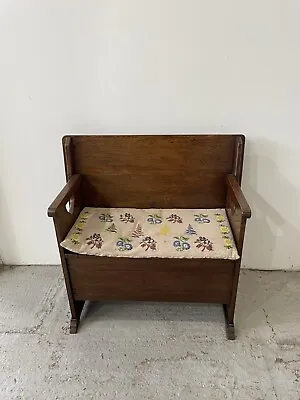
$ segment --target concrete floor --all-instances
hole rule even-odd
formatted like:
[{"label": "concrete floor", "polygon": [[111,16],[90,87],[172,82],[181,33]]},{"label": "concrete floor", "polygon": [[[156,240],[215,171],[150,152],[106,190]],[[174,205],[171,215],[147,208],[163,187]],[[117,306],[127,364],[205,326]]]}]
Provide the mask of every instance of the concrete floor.
[{"label": "concrete floor", "polygon": [[62,275],[58,267],[6,267],[0,271],[0,399],[52,400],[57,399],[128,399],[132,400],[155,399],[187,399],[300,400],[300,273],[242,271],[238,299],[236,324],[239,338],[233,342],[225,341],[224,322],[221,307],[212,305],[145,303],[125,303],[91,304],[84,316],[84,321],[77,335],[68,335],[69,313]]}]

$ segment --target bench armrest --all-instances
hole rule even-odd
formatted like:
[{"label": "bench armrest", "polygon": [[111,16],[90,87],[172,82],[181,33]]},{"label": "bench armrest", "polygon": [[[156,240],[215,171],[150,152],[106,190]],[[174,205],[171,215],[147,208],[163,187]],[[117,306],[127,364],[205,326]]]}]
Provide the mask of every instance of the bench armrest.
[{"label": "bench armrest", "polygon": [[249,205],[246,199],[236,178],[232,175],[228,175],[226,181],[227,185],[226,206],[226,210],[227,214],[233,233],[238,251],[240,256],[242,256],[242,254],[244,239],[246,224],[247,219],[251,217],[251,210]]},{"label": "bench armrest", "polygon": [[242,216],[246,218],[250,218],[251,216],[251,210],[249,205],[236,178],[232,175],[228,175],[227,178],[227,190],[228,196],[230,196],[234,203],[234,206],[239,208],[241,210]]},{"label": "bench armrest", "polygon": [[79,187],[81,182],[81,176],[79,175],[75,175],[71,177],[71,178],[64,187],[49,207],[48,210],[48,216],[51,217],[55,217],[55,216],[57,212],[60,208],[65,206],[71,199]]}]

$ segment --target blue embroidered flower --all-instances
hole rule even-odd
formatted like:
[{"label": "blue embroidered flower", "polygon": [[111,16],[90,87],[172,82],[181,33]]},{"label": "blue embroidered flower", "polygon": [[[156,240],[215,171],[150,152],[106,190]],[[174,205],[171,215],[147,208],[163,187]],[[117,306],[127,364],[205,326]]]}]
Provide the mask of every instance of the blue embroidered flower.
[{"label": "blue embroidered flower", "polygon": [[203,224],[204,223],[210,223],[210,219],[209,219],[207,214],[197,214],[199,215],[194,215],[195,219],[194,220],[199,223]]},{"label": "blue embroidered flower", "polygon": [[113,217],[109,214],[103,214],[105,213],[99,215],[99,220],[102,222],[113,222]]},{"label": "blue embroidered flower", "polygon": [[162,217],[156,214],[152,214],[154,215],[148,215],[147,222],[151,224],[161,224],[162,222]]},{"label": "blue embroidered flower", "polygon": [[183,236],[178,236],[173,238],[176,239],[173,243],[173,245],[176,249],[176,251],[181,251],[188,250],[190,249],[190,245],[187,241],[190,239]]},{"label": "blue embroidered flower", "polygon": [[128,251],[132,250],[133,247],[131,243],[131,239],[125,238],[119,238],[117,242],[116,241],[116,246],[117,246],[119,251]]}]

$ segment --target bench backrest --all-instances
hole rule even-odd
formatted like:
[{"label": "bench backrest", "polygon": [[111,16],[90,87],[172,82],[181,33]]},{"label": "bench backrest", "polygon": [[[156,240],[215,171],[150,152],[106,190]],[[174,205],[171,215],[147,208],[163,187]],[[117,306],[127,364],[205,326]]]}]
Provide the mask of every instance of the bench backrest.
[{"label": "bench backrest", "polygon": [[83,186],[82,190],[83,202],[85,206],[99,206],[149,208],[216,208],[225,206],[226,187],[225,178],[227,174],[234,174],[240,182],[241,177],[244,149],[244,135],[150,135],[120,136],[102,135],[100,136],[64,136],[63,143],[67,180],[74,174],[81,174],[83,178]]}]

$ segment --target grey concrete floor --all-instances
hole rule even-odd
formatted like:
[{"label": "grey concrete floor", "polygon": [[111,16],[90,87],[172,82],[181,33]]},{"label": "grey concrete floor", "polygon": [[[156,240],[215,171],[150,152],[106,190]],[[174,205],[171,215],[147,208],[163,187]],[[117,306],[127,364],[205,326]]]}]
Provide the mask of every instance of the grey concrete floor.
[{"label": "grey concrete floor", "polygon": [[68,335],[69,316],[67,300],[61,270],[57,267],[6,267],[0,270],[0,399],[50,400],[55,399],[138,399],[183,399],[296,400],[300,400],[300,273],[290,272],[275,272],[241,271],[236,321],[238,339],[232,342],[225,340],[224,323],[221,306],[216,305],[149,303],[124,303],[90,304],[85,313],[83,322],[78,335]]}]

